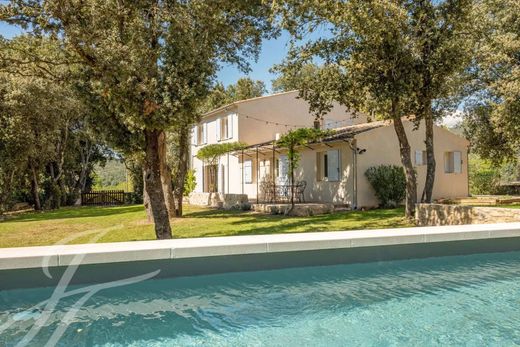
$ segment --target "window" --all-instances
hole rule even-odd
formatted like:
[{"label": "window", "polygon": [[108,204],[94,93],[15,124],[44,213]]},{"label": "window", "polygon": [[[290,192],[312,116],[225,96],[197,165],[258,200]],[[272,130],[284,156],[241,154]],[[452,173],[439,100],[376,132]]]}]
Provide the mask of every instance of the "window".
[{"label": "window", "polygon": [[325,152],[317,152],[317,166],[318,172],[317,179],[327,181],[339,181],[340,177],[340,150],[329,150]]},{"label": "window", "polygon": [[244,182],[247,183],[253,183],[253,171],[252,162],[251,160],[247,160],[243,162],[244,176]]},{"label": "window", "polygon": [[444,163],[445,173],[461,173],[462,171],[462,156],[460,151],[454,151],[452,152],[445,152],[444,157]]},{"label": "window", "polygon": [[207,143],[207,123],[204,123],[197,126],[196,129],[195,136],[196,134],[196,139],[195,143],[198,145],[202,145]]},{"label": "window", "polygon": [[427,155],[425,150],[416,150],[415,153],[415,165],[418,166],[426,165],[427,163]]},{"label": "window", "polygon": [[217,139],[218,141],[225,140],[229,139],[233,137],[232,133],[232,129],[233,115],[230,115],[217,119],[216,124],[216,131]]}]

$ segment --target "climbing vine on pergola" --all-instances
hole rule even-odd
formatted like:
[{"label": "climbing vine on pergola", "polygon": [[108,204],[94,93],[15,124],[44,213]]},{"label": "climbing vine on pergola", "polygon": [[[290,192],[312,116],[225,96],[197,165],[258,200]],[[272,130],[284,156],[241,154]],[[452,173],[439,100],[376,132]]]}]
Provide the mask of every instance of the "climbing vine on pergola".
[{"label": "climbing vine on pergola", "polygon": [[211,165],[215,165],[220,157],[228,153],[236,151],[241,150],[247,146],[247,144],[240,142],[227,142],[225,143],[211,144],[203,147],[197,152],[196,157],[200,160],[204,161]]}]

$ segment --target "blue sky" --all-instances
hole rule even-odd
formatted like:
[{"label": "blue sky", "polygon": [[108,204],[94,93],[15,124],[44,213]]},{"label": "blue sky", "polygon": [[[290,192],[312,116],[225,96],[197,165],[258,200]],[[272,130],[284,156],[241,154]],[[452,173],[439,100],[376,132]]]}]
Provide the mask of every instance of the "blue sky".
[{"label": "blue sky", "polygon": [[[273,74],[269,73],[269,69],[274,65],[282,62],[287,52],[290,36],[286,33],[285,33],[276,39],[263,41],[262,49],[257,61],[251,61],[251,72],[247,75],[252,79],[264,81],[269,91],[270,90],[271,84],[271,80],[277,77]],[[221,82],[226,86],[234,83],[241,77],[247,76],[234,66],[223,65],[217,76],[217,80]],[[22,32],[20,28],[0,22],[0,34],[6,38],[10,38]]]}]

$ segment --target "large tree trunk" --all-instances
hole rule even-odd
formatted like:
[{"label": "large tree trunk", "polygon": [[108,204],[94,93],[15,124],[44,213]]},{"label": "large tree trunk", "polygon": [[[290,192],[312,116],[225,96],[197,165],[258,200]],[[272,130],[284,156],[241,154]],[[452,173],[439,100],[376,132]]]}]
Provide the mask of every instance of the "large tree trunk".
[{"label": "large tree trunk", "polygon": [[416,174],[412,164],[410,147],[404,127],[400,117],[396,117],[394,120],[394,128],[399,141],[400,149],[400,155],[402,164],[405,169],[406,181],[406,195],[405,216],[410,219],[414,217],[415,209],[415,205],[417,201],[417,191]]},{"label": "large tree trunk", "polygon": [[182,217],[183,212],[184,185],[188,169],[189,147],[189,143],[190,135],[189,137],[190,128],[187,126],[179,129],[179,134],[177,148],[177,165],[175,178],[175,187],[174,191],[176,203],[176,209],[175,213],[176,217]]},{"label": "large tree trunk", "polygon": [[167,162],[167,148],[166,135],[164,131],[161,131],[159,138],[159,147],[160,167],[162,187],[169,216],[169,218],[175,217],[175,201],[173,193],[172,179],[171,170]]},{"label": "large tree trunk", "polygon": [[426,203],[432,203],[432,196],[434,185],[436,164],[434,152],[433,117],[431,111],[431,107],[429,107],[429,112],[426,113],[425,118],[425,139],[427,162],[427,170],[425,184],[422,195],[421,202]]},{"label": "large tree trunk", "polygon": [[43,208],[41,208],[41,204],[39,196],[39,188],[38,175],[36,170],[32,162],[29,163],[29,164],[31,172],[31,192],[33,197],[34,203],[34,209],[38,211],[39,211]]},{"label": "large tree trunk", "polygon": [[157,239],[168,239],[172,238],[170,223],[161,180],[160,145],[159,140],[161,131],[157,130],[145,130],[146,151],[144,163],[145,177],[145,190],[148,195],[155,225],[155,231]]}]

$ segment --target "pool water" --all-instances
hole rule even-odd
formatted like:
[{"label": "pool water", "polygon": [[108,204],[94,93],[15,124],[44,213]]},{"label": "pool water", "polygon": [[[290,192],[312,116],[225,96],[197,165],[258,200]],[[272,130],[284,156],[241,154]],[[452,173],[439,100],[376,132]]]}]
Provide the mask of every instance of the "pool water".
[{"label": "pool water", "polygon": [[[101,290],[88,299],[72,318],[69,325],[63,325],[61,321],[83,294],[63,298],[40,327],[34,326],[44,313],[41,309],[25,310],[50,297],[53,288],[6,291],[0,292],[0,346],[44,346],[60,328],[64,330],[56,345],[61,346],[292,346],[501,346],[520,345],[520,252],[452,257],[319,267],[314,267],[169,279],[150,280],[126,286]],[[67,290],[82,288],[76,285]]]}]

